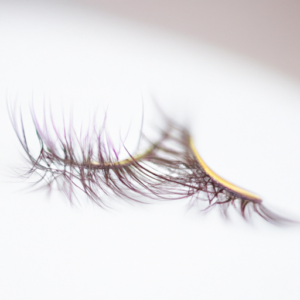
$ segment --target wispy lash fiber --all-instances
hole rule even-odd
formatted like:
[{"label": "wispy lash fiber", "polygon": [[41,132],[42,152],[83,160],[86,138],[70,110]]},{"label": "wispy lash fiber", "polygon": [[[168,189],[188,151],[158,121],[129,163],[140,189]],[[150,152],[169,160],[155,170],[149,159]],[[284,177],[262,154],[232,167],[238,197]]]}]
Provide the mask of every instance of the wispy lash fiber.
[{"label": "wispy lash fiber", "polygon": [[[118,158],[119,150],[114,147],[105,128],[105,118],[101,127],[97,130],[95,126],[91,126],[85,134],[78,134],[74,129],[72,122],[72,118],[67,131],[66,125],[61,133],[56,127],[52,115],[50,117],[51,121],[48,125],[44,116],[43,128],[39,123],[36,116],[35,111],[31,108],[31,114],[36,133],[40,146],[39,155],[34,157],[27,141],[22,115],[17,116],[16,110],[9,109],[12,124],[18,138],[27,156],[27,162],[30,167],[24,176],[29,178],[34,174],[38,174],[40,178],[34,183],[35,188],[47,187],[50,191],[55,186],[66,195],[71,202],[76,198],[78,190],[82,191],[93,201],[100,206],[104,207],[110,205],[104,201],[104,195],[116,195],[124,199],[129,199],[140,202],[146,202],[146,199],[142,200],[136,195],[145,195],[150,198],[157,194],[161,187],[161,180],[154,180],[146,169],[138,159],[136,159],[128,153],[130,159],[119,163]],[[152,144],[143,158],[149,157],[157,145]]]},{"label": "wispy lash fiber", "polygon": [[[41,177],[35,182],[35,186],[47,187],[50,192],[54,185],[67,196],[72,203],[79,189],[86,194],[89,198],[101,207],[109,206],[104,195],[115,195],[121,198],[144,203],[150,199],[163,200],[174,200],[186,198],[190,198],[190,207],[198,207],[203,200],[208,204],[204,210],[207,211],[216,206],[220,208],[226,217],[228,206],[233,205],[246,220],[253,211],[269,222],[282,222],[287,220],[271,212],[259,202],[246,198],[231,191],[214,180],[203,170],[191,148],[189,131],[183,127],[170,120],[166,120],[166,128],[160,132],[160,139],[155,143],[148,141],[149,146],[144,155],[134,156],[127,151],[129,159],[121,162],[118,161],[118,152],[114,147],[105,129],[105,120],[98,131],[94,125],[85,135],[76,133],[71,122],[68,129],[64,128],[63,132],[58,131],[51,116],[51,125],[44,121],[43,130],[40,125],[33,109],[31,111],[32,119],[40,145],[39,155],[34,157],[28,145],[21,114],[17,117],[15,110],[10,110],[11,121],[18,138],[27,156],[27,161],[30,167],[25,176],[29,177],[35,173]],[[142,140],[146,141],[145,136],[141,133]],[[50,130],[56,134],[50,135]]]}]

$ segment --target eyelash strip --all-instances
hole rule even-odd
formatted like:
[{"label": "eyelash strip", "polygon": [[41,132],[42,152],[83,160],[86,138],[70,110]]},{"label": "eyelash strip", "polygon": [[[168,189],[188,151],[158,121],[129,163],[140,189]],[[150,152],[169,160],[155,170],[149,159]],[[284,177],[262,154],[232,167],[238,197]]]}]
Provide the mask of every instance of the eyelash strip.
[{"label": "eyelash strip", "polygon": [[[166,118],[166,129],[160,131],[160,139],[155,143],[149,142],[141,132],[141,140],[148,142],[148,150],[141,154],[132,156],[123,145],[128,154],[129,158],[121,161],[118,160],[118,151],[114,147],[105,129],[105,120],[98,131],[94,128],[83,137],[78,135],[71,123],[68,132],[65,127],[62,134],[58,132],[51,115],[51,127],[44,121],[43,131],[32,108],[31,110],[32,119],[40,145],[39,155],[36,159],[32,154],[27,142],[23,120],[20,113],[20,126],[15,111],[9,110],[10,119],[16,134],[27,156],[27,162],[30,167],[24,176],[29,177],[36,173],[41,177],[34,183],[35,189],[40,184],[51,192],[53,184],[67,196],[72,204],[77,195],[79,189],[98,205],[104,208],[110,206],[103,194],[143,203],[148,203],[147,199],[174,200],[189,198],[189,207],[199,207],[201,203],[206,202],[207,206],[201,211],[208,211],[217,205],[225,217],[230,206],[234,206],[244,219],[249,219],[251,212],[255,212],[265,220],[275,223],[292,222],[275,214],[266,208],[259,197],[226,181],[211,170],[205,163],[198,153],[188,130]],[[55,134],[55,138],[49,134],[50,128]]]}]

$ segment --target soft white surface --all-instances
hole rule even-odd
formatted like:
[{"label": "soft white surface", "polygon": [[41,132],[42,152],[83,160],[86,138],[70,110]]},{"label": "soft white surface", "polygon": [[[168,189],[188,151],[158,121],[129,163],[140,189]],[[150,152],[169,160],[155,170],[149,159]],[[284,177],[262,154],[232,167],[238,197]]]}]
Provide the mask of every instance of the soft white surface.
[{"label": "soft white surface", "polygon": [[20,148],[9,122],[6,109],[6,100],[17,100],[25,106],[33,99],[38,107],[44,98],[54,106],[59,116],[61,104],[67,109],[72,101],[78,112],[87,112],[97,106],[100,112],[108,108],[111,130],[117,133],[131,122],[130,138],[133,149],[139,128],[141,112],[141,99],[144,99],[146,118],[149,126],[157,121],[150,98],[155,97],[164,110],[177,119],[190,124],[198,149],[208,164],[219,174],[233,182],[261,195],[267,206],[285,214],[300,219],[300,92],[299,83],[267,70],[254,63],[199,43],[96,12],[86,10],[82,7],[11,5],[0,3],[0,94],[1,115],[0,250],[0,299],[199,299],[299,299],[300,245],[300,227],[278,228],[254,217],[254,225],[247,224],[232,210],[232,222],[224,222],[216,210],[204,217],[192,211],[185,214],[185,202],[176,202],[145,206],[116,204],[114,210],[104,211],[84,201],[72,208],[63,196],[56,191],[48,199],[45,192],[28,193],[19,190],[28,185],[9,177],[11,167],[22,162]]}]

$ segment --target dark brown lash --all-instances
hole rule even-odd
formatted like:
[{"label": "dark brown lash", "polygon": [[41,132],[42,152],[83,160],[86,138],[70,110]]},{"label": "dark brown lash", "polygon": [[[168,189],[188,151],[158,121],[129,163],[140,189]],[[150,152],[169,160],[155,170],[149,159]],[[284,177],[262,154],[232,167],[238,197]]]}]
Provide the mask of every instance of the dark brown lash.
[{"label": "dark brown lash", "polygon": [[[45,124],[43,130],[37,120],[34,110],[31,110],[32,118],[40,145],[40,149],[38,157],[33,156],[26,139],[25,131],[21,113],[18,121],[16,110],[10,109],[9,111],[12,124],[18,138],[26,154],[29,168],[25,175],[27,178],[37,173],[40,177],[34,184],[35,188],[47,187],[50,192],[54,185],[67,196],[72,203],[79,189],[99,206],[104,207],[110,206],[104,195],[115,195],[121,198],[144,203],[150,199],[163,200],[174,200],[186,198],[190,198],[189,207],[197,207],[204,201],[207,205],[204,211],[208,211],[217,205],[226,217],[227,211],[231,204],[237,209],[244,219],[249,219],[251,212],[255,212],[268,222],[279,223],[290,221],[269,211],[262,203],[245,197],[233,192],[213,179],[204,171],[191,147],[189,130],[168,119],[166,121],[165,130],[161,130],[159,141],[155,143],[148,141],[149,148],[143,155],[133,156],[128,152],[129,159],[121,162],[117,160],[118,156],[116,150],[105,138],[105,124],[97,131],[93,129],[84,139],[79,137],[72,126],[62,134],[57,131],[52,117],[51,128],[55,134],[54,138],[49,135],[49,125]],[[147,141],[146,137],[142,134],[142,140]]]},{"label": "dark brown lash", "polygon": [[[163,169],[168,169],[168,174],[163,176],[167,185],[169,181],[182,187],[186,197],[190,198],[189,207],[199,207],[204,201],[207,204],[205,209],[200,211],[208,211],[217,205],[221,210],[222,214],[228,218],[227,211],[230,206],[234,206],[245,220],[249,220],[252,212],[257,214],[268,222],[277,223],[293,223],[293,221],[275,214],[263,205],[261,201],[254,200],[232,191],[215,180],[206,173],[199,162],[190,144],[191,137],[188,130],[181,126],[169,120],[169,125],[173,130],[173,135],[169,135],[167,140],[160,144],[158,151],[153,154],[152,161]],[[161,159],[161,155],[166,153],[171,153],[174,157],[166,159]],[[167,146],[171,142],[177,144],[173,149],[181,149],[175,152]]]}]

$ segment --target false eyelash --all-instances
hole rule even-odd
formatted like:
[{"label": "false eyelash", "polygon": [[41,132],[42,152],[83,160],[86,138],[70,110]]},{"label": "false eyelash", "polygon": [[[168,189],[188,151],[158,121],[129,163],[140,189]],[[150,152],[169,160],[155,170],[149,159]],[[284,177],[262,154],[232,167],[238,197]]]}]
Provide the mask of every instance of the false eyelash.
[{"label": "false eyelash", "polygon": [[[65,126],[62,135],[55,126],[51,113],[51,128],[44,119],[44,125],[42,130],[35,113],[31,108],[32,119],[40,146],[39,154],[36,159],[32,154],[27,142],[23,120],[20,113],[20,126],[17,119],[16,110],[9,110],[11,122],[18,138],[27,156],[27,162],[30,167],[24,176],[29,177],[36,173],[41,177],[34,183],[34,187],[47,187],[50,193],[54,185],[67,196],[73,204],[73,198],[77,198],[77,191],[80,190],[99,206],[104,207],[110,206],[103,195],[115,195],[121,198],[145,203],[148,199],[173,200],[189,198],[189,207],[198,207],[201,202],[206,202],[207,206],[203,211],[208,211],[216,206],[220,207],[223,215],[227,217],[227,210],[231,205],[235,207],[244,219],[249,219],[251,212],[255,212],[264,219],[270,222],[281,222],[290,221],[273,213],[264,206],[259,198],[247,193],[240,193],[229,188],[206,171],[206,166],[194,148],[189,131],[184,127],[165,117],[165,129],[160,131],[160,139],[154,143],[150,141],[141,133],[141,141],[148,143],[148,149],[141,154],[134,156],[123,146],[130,158],[120,161],[118,159],[118,152],[113,146],[105,129],[105,119],[100,129],[96,130],[95,126],[83,136],[76,133],[72,123],[67,131]],[[50,129],[55,133],[54,137],[49,134]]]}]

